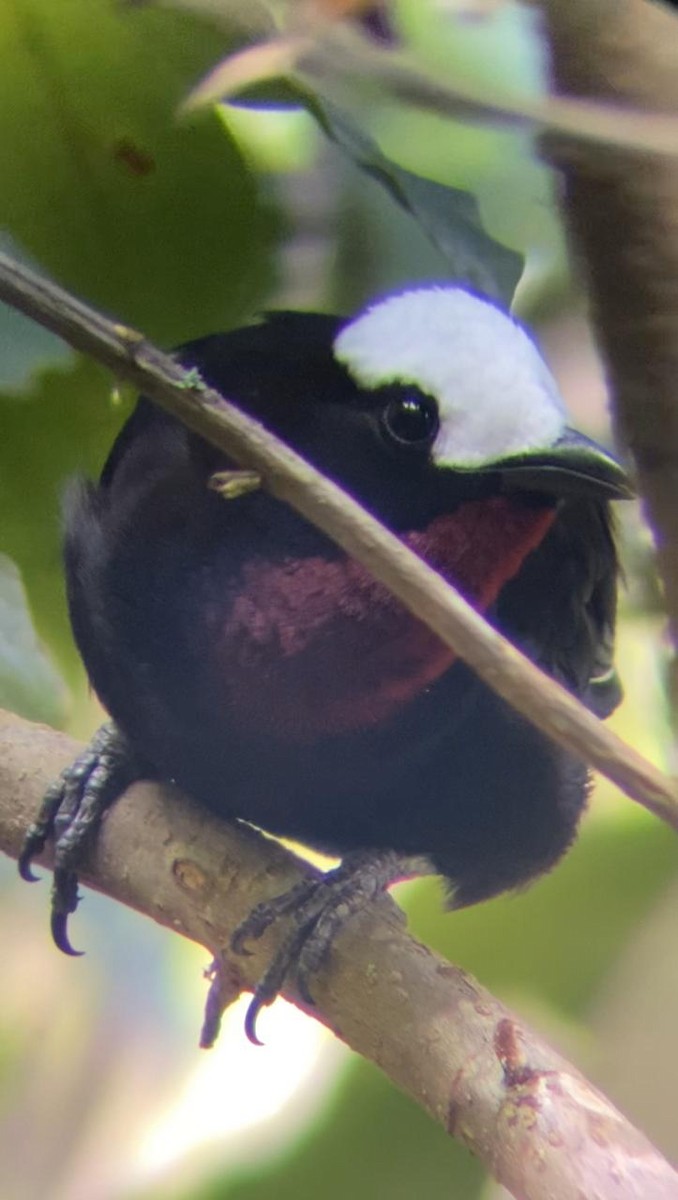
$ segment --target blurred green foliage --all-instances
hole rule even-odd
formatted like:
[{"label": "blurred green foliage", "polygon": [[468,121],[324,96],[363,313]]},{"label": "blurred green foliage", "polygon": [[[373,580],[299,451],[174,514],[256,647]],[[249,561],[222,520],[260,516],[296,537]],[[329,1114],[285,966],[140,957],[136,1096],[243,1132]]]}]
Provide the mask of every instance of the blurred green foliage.
[{"label": "blurred green foliage", "polygon": [[60,547],[60,506],[67,479],[77,474],[96,475],[125,415],[129,412],[129,404],[114,405],[111,401],[111,379],[102,368],[78,355],[70,369],[42,371],[31,389],[19,397],[7,396],[0,398],[0,505],[3,515],[0,548],[17,563],[29,594],[36,626],[70,679],[81,673],[67,618]]},{"label": "blurred green foliage", "polygon": [[0,143],[11,170],[4,170],[0,182],[0,222],[49,272],[91,302],[164,343],[171,344],[237,322],[259,302],[270,281],[270,225],[241,152],[216,114],[209,113],[189,124],[174,119],[175,110],[192,81],[206,69],[215,56],[233,47],[234,39],[184,13],[89,0],[22,0],[0,5]]},{"label": "blurred green foliage", "polygon": [[189,1194],[197,1200],[267,1200],[274,1193],[277,1200],[295,1200],[322,1195],[325,1200],[343,1200],[347,1197],[407,1200],[423,1192],[434,1200],[457,1196],[473,1200],[483,1186],[484,1172],[476,1160],[429,1118],[413,1101],[399,1093],[369,1062],[355,1061],[344,1075],[333,1102],[314,1125],[311,1134],[301,1138],[291,1152],[272,1161],[265,1170],[251,1169],[218,1176],[207,1186]]},{"label": "blurred green foliage", "polygon": [[0,705],[28,718],[58,725],[63,721],[67,706],[67,696],[56,671],[37,639],[28,609],[25,594],[17,568],[7,556],[0,554]]},{"label": "blurred green foliage", "polygon": [[[528,258],[528,286],[521,298],[534,311],[567,295],[560,231],[550,202],[550,176],[533,159],[528,139],[421,115],[354,87],[331,131],[349,159],[296,115],[210,114],[178,124],[173,113],[188,89],[241,35],[165,7],[126,7],[108,0],[0,0],[0,137],[8,168],[0,180],[0,219],[15,249],[89,301],[167,345],[237,323],[261,308],[302,296],[311,308],[348,310],[376,292],[414,279],[450,277],[450,257],[424,233],[431,218],[450,225],[443,238],[496,274],[507,253],[479,239],[475,200],[492,232]],[[41,1049],[47,1040],[54,1138],[40,1165],[21,1158],[23,1196],[42,1194],[52,1178],[55,1200],[84,1193],[82,1141],[98,1120],[99,1196],[117,1200],[116,1167],[165,1100],[166,1074],[160,1072],[153,1092],[154,1055],[179,1056],[172,984],[157,981],[157,946],[144,924],[120,908],[87,902],[94,951],[83,967],[90,979],[108,966],[124,1003],[78,1002],[59,990],[44,923],[45,895],[18,898],[9,874],[0,872],[0,904],[11,913],[3,961],[16,964],[7,981],[6,1023],[0,1022],[0,1111],[18,1114],[0,1134],[0,1155],[16,1148],[16,1120],[31,1122],[30,1137],[47,1142],[44,1067]],[[108,374],[0,306],[0,554],[0,649],[0,702],[54,723],[80,718],[84,681],[68,629],[60,561],[59,502],[68,476],[97,474],[132,398],[113,396]],[[652,912],[677,867],[676,842],[662,826],[609,797],[607,789],[564,865],[528,892],[454,915],[444,914],[439,888],[427,881],[402,892],[413,931],[554,1032],[585,1065],[590,1046],[586,1017],[610,970]],[[346,1197],[480,1197],[485,1178],[478,1164],[367,1064],[352,1060],[308,1131],[285,1151],[252,1167],[205,1171],[198,1161],[190,1181],[171,1190],[176,1200],[302,1196]],[[396,24],[407,45],[436,70],[504,80],[507,87],[538,89],[542,59],[525,11],[506,3],[491,21],[462,26],[432,0],[397,0]],[[647,689],[651,650],[626,662],[627,705],[618,725],[624,735],[658,757],[664,719],[658,690]],[[124,1133],[112,1119],[116,1016],[120,1041],[134,1047],[121,1088]],[[49,1042],[50,1004],[56,1019],[75,1010],[80,1056],[69,1041]],[[420,173],[416,188],[415,220],[392,201],[407,171]],[[23,1004],[21,963],[46,982]],[[80,1087],[89,1102],[60,1112],[60,1076],[70,1097]],[[637,621],[627,638],[649,648],[655,629]],[[180,940],[168,937],[161,950],[186,970]],[[473,190],[459,222],[458,196],[439,185]],[[134,1193],[141,1200],[170,1194],[166,1184]],[[132,1059],[149,1078],[140,1090],[133,1079]],[[148,995],[153,997],[154,1042],[148,1028]]]}]

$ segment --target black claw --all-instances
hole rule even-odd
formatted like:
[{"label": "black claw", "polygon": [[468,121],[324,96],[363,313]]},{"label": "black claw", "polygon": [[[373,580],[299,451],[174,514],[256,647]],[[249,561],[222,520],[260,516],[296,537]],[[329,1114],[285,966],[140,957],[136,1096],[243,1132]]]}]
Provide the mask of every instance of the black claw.
[{"label": "black claw", "polygon": [[49,839],[54,841],[54,877],[51,924],[53,940],[60,951],[72,957],[82,954],[71,945],[67,930],[68,918],[78,906],[77,870],[83,853],[98,831],[104,812],[133,780],[145,774],[125,739],[115,726],[109,723],[99,730],[86,749],[71,766],[67,768],[46,792],[37,819],[28,830],[19,859],[19,873],[26,882],[35,882],[39,877],[31,869],[32,859],[41,852]]},{"label": "black claw", "polygon": [[230,948],[235,954],[245,957],[251,957],[252,953],[245,944],[249,941],[255,941],[261,938],[275,918],[275,916],[269,916],[267,901],[256,906],[248,916],[236,929],[233,933],[230,942]]},{"label": "black claw", "polygon": [[53,911],[51,915],[51,932],[54,943],[61,952],[72,957],[76,957],[83,956],[84,952],[78,951],[71,945],[68,934],[68,913]]},{"label": "black claw", "polygon": [[251,956],[251,952],[246,947],[245,942],[259,940],[280,917],[290,914],[295,915],[304,911],[306,902],[316,893],[320,880],[308,878],[284,893],[258,904],[236,929],[231,937],[230,946],[233,952],[242,956]]},{"label": "black claw", "polygon": [[298,992],[303,1002],[311,1007],[315,1007],[315,1000],[311,992],[308,979],[305,973],[298,971],[296,978]]},{"label": "black claw", "polygon": [[204,973],[210,984],[205,1004],[203,1023],[200,1036],[200,1049],[212,1048],[219,1034],[223,1014],[226,1008],[240,996],[242,989],[241,974],[233,970],[232,965],[219,956],[213,960],[210,966]]},{"label": "black claw", "polygon": [[75,912],[79,902],[78,879],[75,872],[55,866],[52,894],[51,930],[54,943],[64,954],[75,957],[81,956],[82,952],[75,950],[71,944],[68,934],[68,917]]},{"label": "black claw", "polygon": [[52,834],[55,818],[62,801],[63,791],[62,776],[50,786],[43,799],[37,820],[31,824],[26,834],[18,862],[18,868],[21,878],[27,882],[35,882],[39,880],[40,876],[34,874],[31,868],[32,859],[42,852],[48,839]]},{"label": "black claw", "polygon": [[230,949],[236,954],[243,957],[252,957],[252,951],[248,950],[245,944],[246,940],[254,936],[246,929],[242,925],[234,931],[230,941]]},{"label": "black claw", "polygon": [[282,916],[292,917],[291,928],[256,988],[245,1018],[245,1031],[249,1041],[256,1045],[262,1044],[256,1033],[257,1018],[262,1008],[271,1004],[280,993],[286,980],[294,977],[299,997],[311,1008],[316,1007],[311,985],[318,970],[323,966],[336,936],[353,914],[370,903],[396,879],[423,872],[427,865],[423,860],[407,858],[390,852],[379,854],[360,852],[346,857],[342,865],[321,878],[308,879],[285,893],[258,905],[233,934],[230,947],[238,954],[249,954],[244,944],[248,940],[258,938]]},{"label": "black claw", "polygon": [[255,993],[248,1007],[244,1024],[245,1033],[251,1044],[258,1046],[263,1046],[264,1044],[258,1037],[256,1031],[256,1025],[259,1013],[264,1006],[264,1002]]},{"label": "black claw", "polygon": [[259,903],[236,929],[231,937],[231,947],[235,953],[244,956],[251,956],[252,952],[247,949],[247,942],[260,940],[279,915],[278,907],[279,902],[284,899],[284,895]]},{"label": "black claw", "polygon": [[33,837],[30,829],[18,860],[18,869],[21,879],[28,883],[38,882],[40,878],[32,869],[32,859],[41,852],[44,847],[44,839]]}]

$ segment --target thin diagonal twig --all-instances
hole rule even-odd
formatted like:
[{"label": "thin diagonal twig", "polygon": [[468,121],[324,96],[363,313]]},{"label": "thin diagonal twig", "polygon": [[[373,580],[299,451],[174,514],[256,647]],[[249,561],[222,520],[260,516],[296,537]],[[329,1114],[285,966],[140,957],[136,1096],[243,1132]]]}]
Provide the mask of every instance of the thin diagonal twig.
[{"label": "thin diagonal twig", "polygon": [[266,489],[320,528],[383,583],[506,700],[547,735],[616,783],[628,795],[678,830],[678,785],[610,730],[560,685],[543,673],[482,618],[453,587],[348,495],[282,442],[165,353],[161,352],[135,331],[115,323],[6,255],[0,255],[0,297],[114,371],[248,470],[256,471]]}]

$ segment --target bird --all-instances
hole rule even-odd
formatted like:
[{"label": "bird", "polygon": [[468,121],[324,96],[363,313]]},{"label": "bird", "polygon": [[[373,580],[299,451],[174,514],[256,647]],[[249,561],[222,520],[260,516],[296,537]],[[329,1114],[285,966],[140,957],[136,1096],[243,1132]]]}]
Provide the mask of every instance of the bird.
[{"label": "bird", "polygon": [[[91,682],[111,718],[77,762],[49,790],[25,841],[19,870],[32,880],[31,860],[51,837],[56,845],[51,930],[59,948],[73,954],[66,924],[77,903],[77,860],[109,804],[137,776],[171,780],[215,813],[341,858],[340,866],[256,907],[234,934],[233,949],[240,954],[276,920],[288,915],[292,929],[253,993],[245,1031],[256,1042],[256,1016],[294,974],[303,997],[313,1003],[312,983],[345,920],[397,879],[430,872],[444,878],[449,906],[456,909],[525,885],[554,866],[573,842],[591,788],[588,767],[515,712],[421,621],[327,536],[263,488],[245,488],[225,500],[212,483],[236,463],[143,396],[114,443],[98,482],[76,481],[65,500],[64,560],[72,630]],[[633,494],[627,474],[615,455],[572,427],[554,378],[527,330],[499,305],[455,283],[417,285],[379,297],[350,318],[307,312],[273,312],[230,332],[205,336],[179,349],[178,359],[345,489],[465,596],[505,636],[602,719],[610,715],[622,696],[613,661],[618,567],[611,502]]]}]

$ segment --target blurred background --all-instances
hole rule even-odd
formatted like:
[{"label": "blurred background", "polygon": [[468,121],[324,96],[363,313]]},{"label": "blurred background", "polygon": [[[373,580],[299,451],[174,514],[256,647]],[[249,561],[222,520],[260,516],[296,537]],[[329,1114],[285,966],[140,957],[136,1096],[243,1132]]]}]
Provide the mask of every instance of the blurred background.
[{"label": "blurred background", "polygon": [[[557,181],[540,165],[528,135],[416,112],[367,76],[362,83],[327,77],[310,98],[331,105],[330,136],[299,106],[230,105],[177,122],[176,105],[224,53],[252,38],[225,2],[130,9],[106,0],[0,0],[0,140],[7,165],[0,183],[2,244],[107,312],[167,346],[244,321],[264,307],[350,312],[376,294],[421,279],[466,278],[468,257],[478,256],[508,302],[504,245],[526,258],[514,308],[533,327],[579,427],[611,443],[604,381],[585,319],[585,300],[569,270],[553,197]],[[197,1050],[207,954],[89,891],[73,925],[74,942],[87,956],[67,961],[51,944],[47,929],[48,877],[31,889],[17,882],[15,864],[1,860],[0,888],[0,1193],[5,1200],[206,1200],[278,1197],[444,1197],[485,1200],[500,1194],[477,1163],[380,1075],[282,1000],[261,1016],[262,1050],[244,1040],[242,1005],[229,1012],[215,1050]],[[444,915],[434,880],[397,888],[413,933],[473,973],[573,1059],[670,1156],[677,1156],[678,973],[678,844],[669,831],[602,781],[597,784],[579,842],[558,870],[528,891],[454,915]],[[100,720],[68,632],[59,553],[59,496],[69,475],[97,472],[133,400],[102,371],[23,318],[0,306],[0,704],[86,738]],[[500,95],[537,95],[544,84],[544,49],[533,13],[502,0],[396,0],[362,14],[366,53],[395,49],[425,73]],[[627,697],[611,724],[641,752],[670,769],[671,732],[662,692],[663,624],[648,535],[638,511],[628,504],[619,516],[626,568],[618,662]],[[403,168],[425,181],[414,214],[396,205],[391,191]],[[476,202],[471,229],[458,220],[455,188]],[[271,22],[269,6],[252,3],[248,17],[264,36]],[[452,238],[428,238],[432,212]],[[477,220],[488,230],[485,245],[472,230]]]}]

